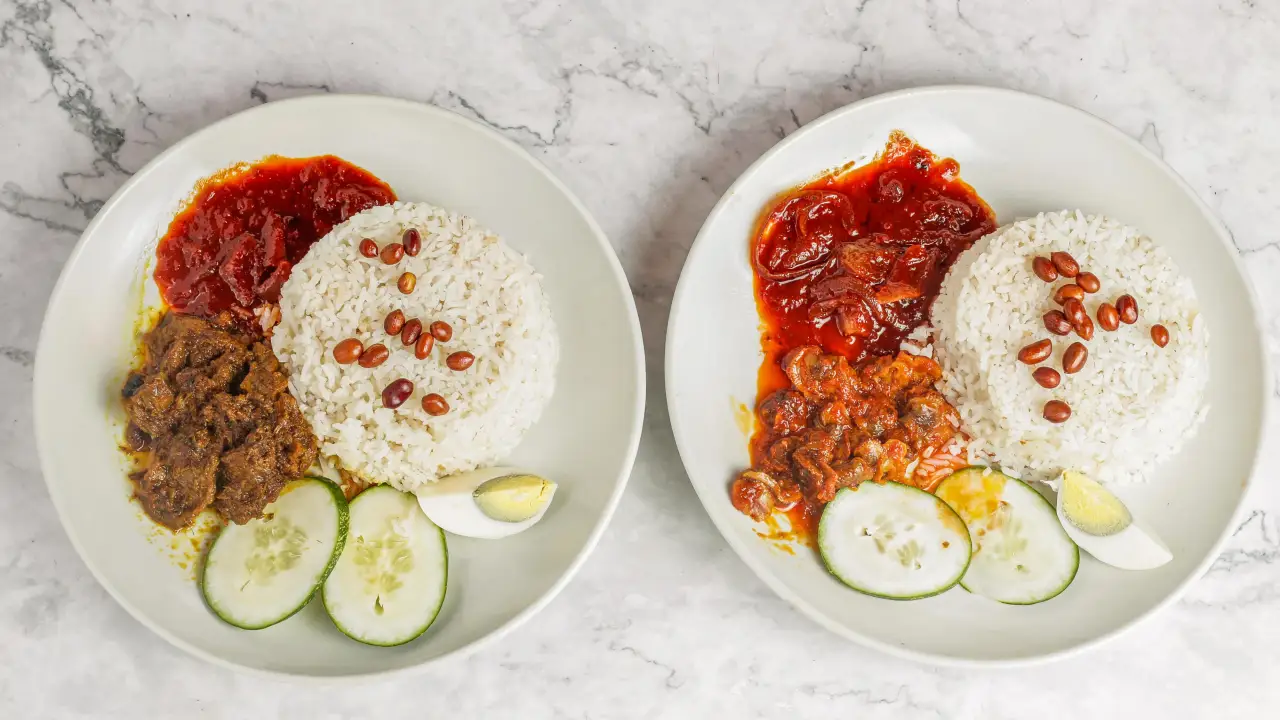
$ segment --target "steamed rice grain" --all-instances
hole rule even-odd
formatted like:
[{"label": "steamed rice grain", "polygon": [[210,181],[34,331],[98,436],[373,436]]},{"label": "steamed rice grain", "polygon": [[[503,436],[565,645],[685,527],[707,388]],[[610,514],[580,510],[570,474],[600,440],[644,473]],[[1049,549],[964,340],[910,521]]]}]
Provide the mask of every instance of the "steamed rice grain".
[{"label": "steamed rice grain", "polygon": [[[559,347],[551,310],[538,276],[528,261],[496,235],[465,216],[422,203],[397,203],[369,209],[348,219],[314,245],[281,288],[280,321],[272,333],[272,350],[291,373],[290,388],[320,441],[321,455],[366,482],[384,482],[407,491],[445,475],[498,462],[513,450],[552,397]],[[429,358],[421,360],[383,327],[385,316],[396,308],[427,326],[439,319],[452,325],[453,336],[448,343],[437,342]],[[367,237],[382,247],[399,241],[407,228],[418,228],[422,237],[422,251],[391,266],[361,255],[357,246]],[[353,336],[368,346],[383,342],[391,352],[388,360],[376,368],[337,364],[331,352],[337,343]],[[414,394],[397,410],[383,407],[382,390],[401,377],[414,382]],[[429,417],[420,405],[423,395],[438,392],[450,404],[450,413]],[[466,371],[452,371],[444,365],[447,355],[463,349],[475,355],[475,363]],[[397,289],[397,279],[406,270],[417,275],[416,289],[408,296]]]},{"label": "steamed rice grain", "polygon": [[[942,391],[960,412],[972,460],[996,464],[1006,473],[1026,479],[1052,481],[1065,469],[1079,470],[1102,482],[1121,483],[1149,480],[1159,462],[1176,453],[1205,417],[1203,398],[1209,376],[1208,333],[1190,280],[1181,274],[1168,255],[1147,236],[1110,218],[1074,212],[1045,213],[998,229],[961,256],[947,276],[931,313],[936,356],[943,368]],[[1088,359],[1081,372],[1064,376],[1058,388],[1047,390],[1032,380],[1032,368],[1015,359],[1020,348],[1049,336],[1055,349],[1045,365],[1062,368],[1062,352],[1080,337],[1049,335],[1041,317],[1056,306],[1050,299],[1053,289],[1069,281],[1046,284],[1031,269],[1032,258],[1064,250],[1102,281],[1100,291],[1084,299],[1091,318],[1099,305],[1126,293],[1137,298],[1139,321],[1108,333],[1099,327],[1087,345]],[[1043,404],[1051,398],[1066,401],[1073,411],[1069,421],[1054,425],[1042,417]],[[1174,340],[1162,349],[1151,340],[1150,329],[1155,322],[1167,326]]]}]

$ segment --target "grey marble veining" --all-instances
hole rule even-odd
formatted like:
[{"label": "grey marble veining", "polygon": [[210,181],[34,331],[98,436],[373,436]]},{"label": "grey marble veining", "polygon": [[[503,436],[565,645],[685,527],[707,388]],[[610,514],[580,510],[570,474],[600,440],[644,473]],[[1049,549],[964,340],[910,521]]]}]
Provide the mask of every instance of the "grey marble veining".
[{"label": "grey marble veining", "polygon": [[[1270,341],[1280,340],[1280,130],[1280,4],[1263,0],[1088,0],[1014,3],[1001,0],[715,0],[529,0],[201,3],[172,0],[0,0],[0,578],[0,717],[314,718],[319,717],[847,717],[944,718],[1264,717],[1280,705],[1280,500],[1275,469],[1262,472],[1236,536],[1206,576],[1171,609],[1095,653],[1049,666],[1011,672],[930,669],[850,645],[802,618],[757,581],[714,531],[686,481],[667,425],[660,360],[669,299],[685,254],[705,214],[736,175],[780,138],[827,111],[874,93],[922,84],[966,82],[1016,88],[1055,98],[1099,115],[1145,143],[1178,170],[1229,226],[1264,304]],[[533,152],[577,192],[613,239],[640,305],[651,381],[644,440],[631,484],[610,531],[574,583],[538,618],[493,649],[419,677],[370,686],[313,689],[232,674],[185,656],[134,622],[94,583],[68,543],[46,495],[32,445],[30,397],[33,354],[45,303],[77,235],[115,189],[165,147],[213,121],[257,103],[317,92],[377,92],[434,103],[491,125]]]}]

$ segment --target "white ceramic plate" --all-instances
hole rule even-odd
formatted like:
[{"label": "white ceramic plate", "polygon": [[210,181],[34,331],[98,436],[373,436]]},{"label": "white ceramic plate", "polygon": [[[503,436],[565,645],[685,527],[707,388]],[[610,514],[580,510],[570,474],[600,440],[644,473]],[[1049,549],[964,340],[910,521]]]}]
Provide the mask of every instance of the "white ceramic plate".
[{"label": "white ceramic plate", "polygon": [[[564,186],[520,148],[489,129],[445,111],[415,103],[375,97],[323,96],[269,104],[224,120],[176,144],[132,178],[97,214],[65,267],[46,313],[35,369],[36,432],[45,479],[68,535],[95,576],[133,616],[171,642],[200,656],[239,668],[296,676],[351,676],[417,668],[499,637],[538,611],[564,586],[598,540],[621,495],[636,454],[642,418],[645,380],[640,330],[628,284],[603,232]],[[245,632],[223,624],[205,608],[191,572],[175,565],[164,534],[139,515],[116,446],[122,427],[118,396],[134,340],[131,333],[144,295],[156,297],[145,263],[177,209],[199,179],[240,161],[253,161],[269,154],[300,157],[331,153],[365,168],[389,184],[401,199],[426,201],[471,215],[503,236],[543,274],[561,337],[562,355],[554,400],[510,461],[537,470],[561,483],[553,506],[539,526],[517,537],[497,542],[449,537],[450,581],[443,613],[425,636],[405,646],[386,649],[363,646],[334,629],[318,600],[292,619],[260,632]]]},{"label": "white ceramic plate", "polygon": [[[713,209],[690,252],[675,295],[667,339],[666,375],[669,410],[679,450],[692,482],[713,521],[733,549],[777,593],[830,630],[876,648],[938,663],[1000,664],[1057,657],[1103,641],[1169,603],[1212,562],[1229,533],[1255,464],[1270,388],[1256,307],[1225,230],[1184,182],[1131,138],[1090,115],[1037,97],[995,89],[956,87],[911,90],[873,98],[831,113],[784,140],[749,168]],[[1149,233],[1193,280],[1210,327],[1212,376],[1206,397],[1212,408],[1206,424],[1181,454],[1161,467],[1159,482],[1124,490],[1124,499],[1172,546],[1174,561],[1151,572],[1123,572],[1084,557],[1075,583],[1061,597],[1030,607],[1003,606],[957,589],[921,602],[894,602],[863,596],[841,585],[825,572],[815,553],[803,550],[790,557],[756,536],[750,519],[734,510],[727,495],[730,481],[748,462],[746,439],[734,419],[735,404],[754,406],[757,372],[762,358],[748,249],[754,224],[771,197],[828,169],[875,156],[894,129],[901,129],[933,152],[959,161],[962,176],[991,205],[1001,223],[1041,211],[1074,208],[1110,215]]]}]

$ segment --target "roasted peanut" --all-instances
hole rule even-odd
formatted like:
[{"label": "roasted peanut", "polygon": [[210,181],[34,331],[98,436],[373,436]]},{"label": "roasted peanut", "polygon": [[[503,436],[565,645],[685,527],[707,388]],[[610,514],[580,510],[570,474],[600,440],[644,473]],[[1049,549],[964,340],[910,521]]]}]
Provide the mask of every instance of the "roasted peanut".
[{"label": "roasted peanut", "polygon": [[1019,351],[1017,356],[1020,361],[1029,365],[1034,365],[1048,358],[1052,352],[1052,341],[1049,339],[1044,339],[1025,346]]},{"label": "roasted peanut", "polygon": [[1170,334],[1167,328],[1160,324],[1152,325],[1151,332],[1151,336],[1154,343],[1159,347],[1163,348],[1167,346],[1170,340]]},{"label": "roasted peanut", "polygon": [[1041,367],[1032,372],[1033,377],[1039,385],[1045,388],[1050,389],[1056,388],[1061,382],[1061,376],[1058,371],[1050,367]]},{"label": "roasted peanut", "polygon": [[417,280],[416,275],[410,272],[404,272],[399,278],[397,282],[397,286],[400,292],[404,294],[410,294],[415,290]]},{"label": "roasted peanut", "polygon": [[358,361],[361,366],[367,368],[373,368],[382,364],[389,356],[389,350],[384,344],[378,343],[366,349]]},{"label": "roasted peanut", "polygon": [[422,406],[425,412],[432,416],[439,416],[448,413],[450,408],[448,402],[440,395],[435,393],[431,393],[424,396],[422,400]]},{"label": "roasted peanut", "polygon": [[428,357],[433,347],[435,340],[429,333],[422,333],[416,342],[414,348],[414,354],[417,359],[424,359]]},{"label": "roasted peanut", "polygon": [[388,314],[384,321],[384,329],[388,335],[398,335],[405,324],[406,320],[405,314],[400,309],[395,309]]},{"label": "roasted peanut", "polygon": [[1066,350],[1063,355],[1063,369],[1066,374],[1073,374],[1079,372],[1084,366],[1087,360],[1088,354],[1088,349],[1082,342],[1073,342]]},{"label": "roasted peanut", "polygon": [[1077,261],[1067,252],[1060,251],[1051,253],[1050,259],[1060,275],[1067,278],[1075,278],[1079,272],[1080,267]]},{"label": "roasted peanut", "polygon": [[363,345],[360,340],[353,338],[348,338],[338,343],[333,350],[334,359],[340,364],[349,364],[359,359],[364,350]]},{"label": "roasted peanut", "polygon": [[1136,299],[1130,295],[1126,294],[1119,297],[1116,302],[1116,307],[1120,320],[1126,324],[1132,324],[1136,323],[1139,315]]},{"label": "roasted peanut", "polygon": [[1073,298],[1069,298],[1063,305],[1063,312],[1073,327],[1078,327],[1083,318],[1087,318],[1087,313],[1081,300]]},{"label": "roasted peanut", "polygon": [[1074,284],[1068,284],[1059,288],[1055,293],[1053,299],[1058,305],[1065,305],[1066,302],[1071,299],[1082,301],[1085,294],[1082,288]]},{"label": "roasted peanut", "polygon": [[1047,330],[1056,335],[1067,335],[1072,329],[1072,325],[1064,313],[1058,310],[1052,310],[1044,314],[1043,319],[1044,324]]},{"label": "roasted peanut", "polygon": [[446,359],[446,364],[451,370],[458,371],[463,371],[470,367],[474,362],[475,358],[473,354],[465,351],[451,353]]},{"label": "roasted peanut", "polygon": [[1059,400],[1051,400],[1045,403],[1043,410],[1043,417],[1050,422],[1056,424],[1064,422],[1070,418],[1071,414],[1071,408],[1067,403]]},{"label": "roasted peanut", "polygon": [[421,249],[421,237],[420,233],[417,229],[411,228],[403,233],[402,242],[405,254],[412,256],[417,256]]},{"label": "roasted peanut", "polygon": [[1083,272],[1078,274],[1074,282],[1081,287],[1087,293],[1096,293],[1100,288],[1100,281],[1098,277],[1092,273],[1088,272]]},{"label": "roasted peanut", "polygon": [[453,333],[452,327],[447,322],[441,321],[435,321],[430,324],[429,329],[431,335],[441,342],[449,342]]},{"label": "roasted peanut", "polygon": [[1052,261],[1047,258],[1038,256],[1033,259],[1032,264],[1033,272],[1044,282],[1051,283],[1057,280],[1059,275]]},{"label": "roasted peanut", "polygon": [[1109,303],[1104,303],[1099,306],[1096,314],[1098,323],[1105,331],[1111,332],[1117,330],[1120,323],[1119,315],[1117,309]]},{"label": "roasted peanut", "polygon": [[1073,324],[1073,328],[1078,336],[1087,341],[1093,338],[1095,330],[1094,324],[1091,318],[1086,314],[1081,318],[1079,323]]},{"label": "roasted peanut", "polygon": [[414,346],[422,333],[423,326],[420,320],[415,318],[407,321],[403,327],[400,335],[403,345],[408,346]]},{"label": "roasted peanut", "polygon": [[391,243],[381,249],[380,254],[381,261],[385,264],[393,265],[399,262],[402,258],[404,254],[404,246],[399,243]]},{"label": "roasted peanut", "polygon": [[412,394],[414,389],[414,384],[407,379],[401,378],[390,383],[382,392],[382,398],[384,407],[394,409],[404,404]]}]

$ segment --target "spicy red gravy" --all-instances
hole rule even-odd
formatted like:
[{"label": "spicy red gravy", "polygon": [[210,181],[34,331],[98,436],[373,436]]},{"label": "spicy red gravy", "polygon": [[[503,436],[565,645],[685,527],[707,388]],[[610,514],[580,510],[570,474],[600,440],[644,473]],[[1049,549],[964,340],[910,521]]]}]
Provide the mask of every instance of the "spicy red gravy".
[{"label": "spicy red gravy", "polygon": [[257,328],[252,311],[264,302],[274,303],[291,270],[317,240],[347,218],[371,207],[391,203],[397,198],[389,186],[365,170],[334,156],[291,158],[272,156],[251,165],[240,165],[199,182],[188,205],[173,220],[157,248],[157,262],[154,278],[167,305],[178,312],[210,319],[227,310],[248,329]]},{"label": "spicy red gravy", "polygon": [[[931,423],[951,416],[944,401],[925,391],[929,383],[894,384],[892,393],[865,380],[873,371],[863,364],[897,354],[901,341],[925,319],[949,267],[962,252],[996,227],[994,213],[960,177],[956,161],[938,158],[896,130],[880,155],[869,164],[832,171],[779,196],[764,212],[751,246],[757,305],[761,319],[764,360],[759,373],[755,429],[750,445],[753,468],[733,483],[734,506],[760,520],[776,510],[789,512],[796,537],[806,540],[831,492],[832,469],[848,485],[867,479],[867,468],[848,472],[862,456],[835,457],[843,446],[853,447],[853,432],[877,444],[900,443],[887,455],[877,448],[869,477],[893,479],[893,470],[882,467],[891,455],[898,472],[922,450],[911,431],[923,421],[918,412],[926,405],[940,411],[928,416]],[[895,420],[869,433],[850,424],[833,454],[810,447],[796,464],[793,451],[834,432],[822,397],[794,383],[806,373],[793,351],[808,347],[803,358],[840,357],[844,362],[832,372],[853,389],[853,418],[870,402],[894,405]],[[903,361],[925,378],[935,373],[931,360]],[[826,458],[815,473],[812,456]]]}]

